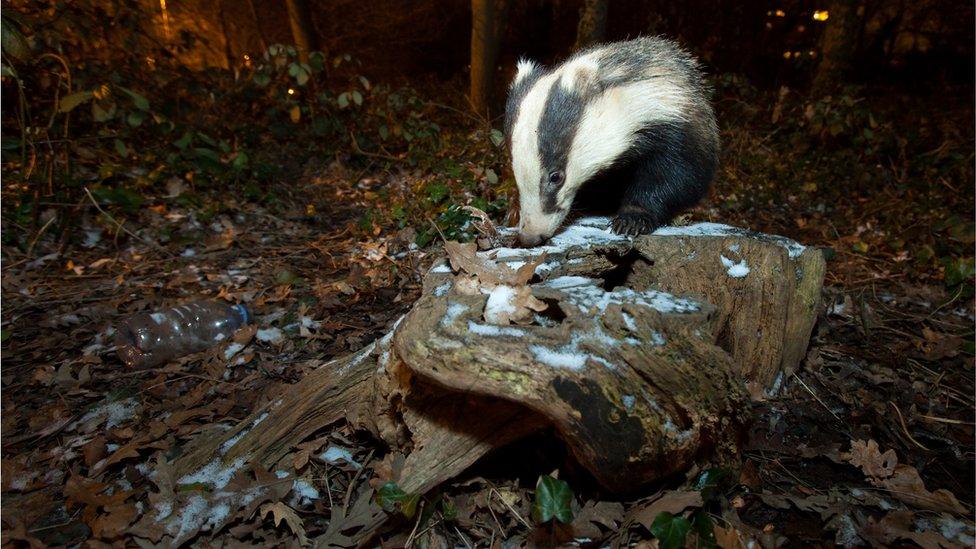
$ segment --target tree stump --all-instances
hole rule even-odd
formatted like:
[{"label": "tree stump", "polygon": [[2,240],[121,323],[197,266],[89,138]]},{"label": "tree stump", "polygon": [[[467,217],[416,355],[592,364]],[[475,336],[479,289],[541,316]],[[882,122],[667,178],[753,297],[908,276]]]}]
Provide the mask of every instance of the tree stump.
[{"label": "tree stump", "polygon": [[[422,493],[459,474],[490,450],[551,424],[583,467],[610,491],[625,492],[691,466],[697,458],[734,447],[738,424],[746,419],[747,399],[775,391],[802,360],[817,313],[824,270],[822,254],[789,240],[711,223],[664,229],[634,239],[608,233],[606,218],[587,218],[576,223],[544,246],[530,249],[499,248],[475,253],[473,246],[448,245],[451,261],[437,262],[425,278],[422,297],[385,337],[352,356],[327,363],[219,439],[206,441],[175,463],[178,476],[193,472],[216,458],[228,463],[243,459],[269,469],[314,432],[340,420],[371,432],[404,457],[393,478],[408,493]],[[320,545],[352,545],[374,533],[387,517],[365,492],[350,509],[339,509]]]}]

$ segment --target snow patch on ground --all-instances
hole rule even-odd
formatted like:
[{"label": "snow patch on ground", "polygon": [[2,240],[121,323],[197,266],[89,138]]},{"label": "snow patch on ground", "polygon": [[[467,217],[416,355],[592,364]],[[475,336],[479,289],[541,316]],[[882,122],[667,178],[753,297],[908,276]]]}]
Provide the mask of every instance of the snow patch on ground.
[{"label": "snow patch on ground", "polygon": [[220,458],[216,458],[197,471],[186,475],[182,477],[178,480],[178,484],[204,484],[208,485],[213,489],[220,489],[226,486],[247,460],[245,456],[241,456],[229,464],[225,465]]},{"label": "snow patch on ground", "polygon": [[435,288],[433,292],[435,296],[440,297],[446,295],[451,288],[452,284],[449,282],[447,282]]},{"label": "snow patch on ground", "polygon": [[621,305],[627,303],[641,305],[652,308],[662,313],[686,313],[700,310],[699,304],[693,300],[676,297],[668,293],[652,290],[640,292],[627,288],[618,288],[612,291],[606,291],[598,285],[596,280],[577,276],[563,276],[544,282],[546,287],[562,291],[567,297],[566,301],[577,306],[582,312],[588,312],[595,308],[602,313],[611,304]]},{"label": "snow patch on ground", "polygon": [[280,329],[273,327],[272,328],[260,329],[257,330],[255,336],[259,341],[273,343],[278,343],[284,339],[284,335]]},{"label": "snow patch on ground", "polygon": [[126,399],[107,403],[100,406],[89,412],[79,420],[73,424],[71,428],[81,424],[85,424],[94,421],[96,426],[104,422],[104,429],[110,429],[116,427],[133,418],[140,406],[138,401],[134,398]]},{"label": "snow patch on ground", "polygon": [[537,360],[543,364],[557,368],[563,368],[577,371],[582,369],[585,365],[588,355],[584,353],[569,351],[558,351],[539,345],[530,345],[529,349]]},{"label": "snow patch on ground", "polygon": [[499,260],[539,256],[542,252],[551,253],[563,252],[571,246],[585,246],[602,245],[616,242],[629,241],[630,237],[613,233],[609,229],[610,219],[606,217],[590,217],[579,220],[551,238],[548,244],[532,248],[500,248],[481,253],[488,254]]},{"label": "snow patch on ground", "polygon": [[745,259],[738,263],[737,263],[721,254],[720,257],[723,265],[727,270],[728,277],[736,278],[744,278],[750,271],[750,270]]},{"label": "snow patch on ground", "polygon": [[447,326],[453,323],[459,316],[467,311],[468,307],[461,303],[450,303],[444,316],[441,321],[441,326]]},{"label": "snow patch on ground", "polygon": [[232,342],[224,351],[224,356],[225,360],[229,360],[236,354],[244,348],[244,345],[236,342]]},{"label": "snow patch on ground", "polygon": [[469,320],[468,325],[468,330],[473,333],[478,335],[494,337],[501,336],[521,337],[526,335],[525,331],[521,329],[509,327],[481,324]]},{"label": "snow patch on ground", "polygon": [[331,464],[336,464],[342,460],[357,469],[361,469],[362,465],[355,461],[350,450],[342,447],[332,445],[325,452],[320,455],[320,459]]},{"label": "snow patch on ground", "polygon": [[704,222],[680,227],[660,227],[652,234],[658,236],[682,236],[705,237],[740,236],[752,237],[775,243],[785,248],[790,258],[794,259],[800,256],[806,250],[804,246],[791,239],[776,235],[768,235],[722,224]]},{"label": "snow patch on ground", "polygon": [[499,285],[491,290],[484,311],[484,317],[487,322],[494,324],[503,324],[502,320],[506,318],[516,311],[515,303],[516,293],[515,289],[510,286],[504,285]]},{"label": "snow patch on ground", "polygon": [[430,273],[452,273],[453,271],[448,263],[444,262],[437,265],[431,268]]}]

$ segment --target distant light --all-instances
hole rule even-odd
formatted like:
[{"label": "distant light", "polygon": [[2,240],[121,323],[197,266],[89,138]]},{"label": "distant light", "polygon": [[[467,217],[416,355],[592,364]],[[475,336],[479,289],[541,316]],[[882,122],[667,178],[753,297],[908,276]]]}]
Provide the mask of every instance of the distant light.
[{"label": "distant light", "polygon": [[817,21],[826,21],[829,17],[829,12],[826,10],[815,10],[813,13],[812,18]]},{"label": "distant light", "polygon": [[800,32],[805,32],[806,28],[805,25],[798,25],[797,27],[797,31]]},{"label": "distant light", "polygon": [[287,92],[289,95],[293,95],[295,94],[295,90],[291,88],[290,87],[287,91]]},{"label": "distant light", "polygon": [[815,58],[817,56],[817,52],[814,50],[810,50],[808,53],[811,58]]},{"label": "distant light", "polygon": [[244,60],[250,60],[250,56],[248,54],[244,54],[243,57]]},{"label": "distant light", "polygon": [[792,52],[788,51],[784,51],[786,52],[783,52],[783,58],[786,59],[790,59],[792,56]]},{"label": "distant light", "polygon": [[781,10],[782,9],[777,9],[775,12],[775,16],[778,17],[785,17],[786,14],[785,11]]}]

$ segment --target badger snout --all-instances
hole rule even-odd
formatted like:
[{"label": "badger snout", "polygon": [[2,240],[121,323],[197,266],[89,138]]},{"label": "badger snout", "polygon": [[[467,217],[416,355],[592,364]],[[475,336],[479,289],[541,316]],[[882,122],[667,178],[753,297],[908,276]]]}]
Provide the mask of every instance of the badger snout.
[{"label": "badger snout", "polygon": [[543,243],[548,237],[540,234],[532,235],[534,234],[519,233],[518,237],[518,241],[521,247],[534,247],[539,245]]}]

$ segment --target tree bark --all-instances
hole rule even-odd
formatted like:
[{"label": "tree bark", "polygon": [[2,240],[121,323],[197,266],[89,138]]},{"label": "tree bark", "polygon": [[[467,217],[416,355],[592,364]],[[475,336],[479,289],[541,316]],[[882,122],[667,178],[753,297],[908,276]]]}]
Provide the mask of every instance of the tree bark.
[{"label": "tree bark", "polygon": [[473,110],[480,115],[489,117],[492,103],[492,91],[501,37],[509,0],[472,0],[471,66],[469,99]]},{"label": "tree bark", "polygon": [[608,0],[584,0],[583,5],[580,10],[580,16],[574,50],[580,50],[598,43],[604,41],[606,37],[607,18],[608,10]]},{"label": "tree bark", "polygon": [[820,51],[821,58],[812,85],[812,94],[816,96],[829,94],[836,90],[849,70],[857,40],[858,18],[858,0],[832,0],[829,5],[827,23],[821,40]]},{"label": "tree bark", "polygon": [[306,0],[286,0],[288,16],[294,42],[299,55],[299,59],[303,62],[308,62],[309,53],[316,50],[317,46],[314,33],[311,26],[311,21]]},{"label": "tree bark", "polygon": [[[391,450],[384,461],[400,489],[419,496],[458,475],[491,450],[551,425],[575,457],[605,488],[622,494],[703,461],[721,462],[734,454],[740,429],[748,414],[747,392],[759,399],[777,390],[803,357],[818,312],[824,269],[823,254],[784,238],[719,225],[700,224],[631,239],[608,234],[590,219],[568,228],[567,244],[531,249],[498,248],[478,253],[450,248],[451,266],[442,260],[425,276],[421,298],[387,335],[357,353],[324,364],[298,384],[284,387],[236,428],[199,442],[175,462],[172,478],[181,478],[206,466],[245,462],[270,471],[292,462],[290,456],[298,445],[339,420],[371,432]],[[360,545],[380,530],[388,517],[375,502],[370,486],[350,486],[349,505],[335,506],[328,531],[315,542],[320,547]],[[488,303],[491,285],[512,283],[548,306],[527,325],[491,324]],[[514,274],[518,282],[506,282],[504,271]]]}]

